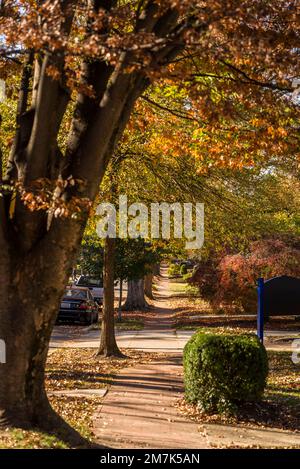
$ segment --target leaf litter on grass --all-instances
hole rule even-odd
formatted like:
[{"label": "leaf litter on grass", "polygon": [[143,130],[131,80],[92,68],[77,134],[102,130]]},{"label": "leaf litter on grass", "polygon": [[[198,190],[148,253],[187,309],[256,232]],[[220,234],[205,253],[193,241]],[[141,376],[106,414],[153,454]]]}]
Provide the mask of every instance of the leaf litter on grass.
[{"label": "leaf litter on grass", "polygon": [[[121,349],[126,358],[103,358],[95,357],[95,350],[91,348],[60,348],[51,353],[48,357],[45,382],[47,391],[90,388],[88,389],[97,389],[110,386],[115,376],[120,369],[142,363],[148,363],[165,358],[166,354],[145,352],[125,349]],[[102,398],[97,396],[81,397],[49,394],[49,400],[54,409],[73,427],[84,437],[89,441],[93,442],[92,420],[97,408],[101,405]],[[26,430],[15,428],[8,428],[0,433],[0,448],[65,448],[69,446],[54,435],[49,434],[35,430]]]}]

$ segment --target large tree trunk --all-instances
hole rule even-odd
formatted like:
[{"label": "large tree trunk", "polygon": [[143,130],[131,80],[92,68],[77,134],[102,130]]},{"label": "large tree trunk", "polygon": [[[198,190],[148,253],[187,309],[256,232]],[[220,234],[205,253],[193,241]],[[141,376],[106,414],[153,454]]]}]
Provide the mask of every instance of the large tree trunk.
[{"label": "large tree trunk", "polygon": [[122,356],[122,355],[117,345],[115,335],[114,308],[114,271],[115,249],[115,239],[109,238],[107,237],[105,241],[104,256],[104,268],[103,277],[104,297],[103,312],[101,328],[101,333],[100,344],[97,355],[106,357],[115,356]]},{"label": "large tree trunk", "polygon": [[[67,274],[76,254],[74,246],[78,241],[81,232],[74,227],[64,239],[64,251],[60,243],[54,243],[50,236],[48,241],[46,250],[43,242],[29,254],[22,255],[17,250],[13,252],[9,243],[3,235],[3,224],[0,228],[0,339],[5,342],[6,352],[6,362],[0,364],[0,426],[18,426],[26,428],[36,426],[46,430],[56,431],[67,439],[71,436],[76,443],[82,443],[83,439],[56,414],[49,404],[44,384],[45,368],[51,332],[56,319],[60,301],[67,281]],[[66,221],[68,226],[72,221]]]},{"label": "large tree trunk", "polygon": [[[43,323],[37,324],[27,309],[26,304],[31,293],[20,298],[20,292],[14,291],[9,287],[1,285],[1,322],[0,326],[1,338],[5,341],[6,349],[6,363],[0,365],[0,416],[2,425],[11,424],[25,426],[39,424],[47,417],[50,409],[44,386],[44,371],[48,348],[48,344],[54,320],[48,320]],[[54,319],[56,311],[52,311]]]},{"label": "large tree trunk", "polygon": [[150,308],[146,301],[144,293],[144,279],[138,279],[134,280],[128,280],[128,286],[127,297],[123,309],[128,311],[133,310],[142,310]]}]

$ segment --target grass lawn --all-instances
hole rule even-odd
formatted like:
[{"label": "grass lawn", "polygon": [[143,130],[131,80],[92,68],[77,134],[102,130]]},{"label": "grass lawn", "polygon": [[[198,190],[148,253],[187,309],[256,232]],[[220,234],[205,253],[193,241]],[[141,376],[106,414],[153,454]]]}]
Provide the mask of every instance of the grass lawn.
[{"label": "grass lawn", "polygon": [[[172,307],[174,311],[174,316],[175,328],[178,330],[195,330],[201,327],[220,327],[241,328],[247,331],[252,330],[256,330],[257,325],[255,315],[250,315],[242,314],[238,315],[221,313],[217,315],[219,317],[213,317],[215,314],[209,304],[204,299],[193,297],[177,297],[172,299]],[[283,317],[277,316],[279,317],[272,317],[269,322],[266,322],[265,327],[266,330],[274,330],[299,331],[300,336],[300,317],[289,316]],[[212,316],[205,318],[202,316]]]},{"label": "grass lawn", "polygon": [[169,286],[171,294],[171,297],[175,297],[190,298],[197,296],[198,296],[198,290],[197,288],[190,285],[184,280],[181,278],[176,279],[172,278],[169,281]]},{"label": "grass lawn", "polygon": [[[115,320],[115,326],[116,330],[121,331],[138,331],[143,329],[144,327],[144,323],[143,319],[139,318],[125,318],[120,321],[119,322],[117,318]],[[99,323],[95,323],[90,326],[89,326],[88,330],[101,330],[101,322]]]},{"label": "grass lawn", "polygon": [[144,328],[144,324],[143,320],[139,319],[123,319],[120,321],[116,321],[115,325],[117,329],[117,330],[130,331],[130,330],[135,331],[141,330]]}]

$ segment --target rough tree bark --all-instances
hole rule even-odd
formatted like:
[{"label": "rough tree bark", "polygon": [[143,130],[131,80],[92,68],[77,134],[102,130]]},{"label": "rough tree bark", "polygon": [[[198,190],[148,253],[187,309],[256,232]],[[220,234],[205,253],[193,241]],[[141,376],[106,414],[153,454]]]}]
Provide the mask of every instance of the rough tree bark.
[{"label": "rough tree bark", "polygon": [[153,299],[153,289],[152,291],[153,284],[153,280],[154,274],[151,272],[147,274],[144,279],[144,288],[145,294],[149,299]]},{"label": "rough tree bark", "polygon": [[[86,209],[78,220],[55,218],[52,212],[32,211],[25,207],[19,191],[3,191],[0,200],[0,339],[5,340],[7,361],[0,365],[0,423],[4,425],[38,426],[48,430],[66,426],[49,405],[44,385],[44,372],[50,337],[69,272],[76,260],[88,214]],[[94,200],[107,165],[127,123],[135,102],[150,83],[144,70],[132,70],[127,73],[127,66],[130,62],[130,53],[124,52],[120,61],[113,66],[100,58],[83,60],[81,78],[82,84],[95,90],[93,95],[78,93],[66,150],[63,159],[58,146],[58,135],[70,98],[64,75],[64,51],[51,50],[35,53],[35,67],[31,67],[32,51],[25,62],[19,108],[21,112],[17,124],[18,129],[9,163],[9,170],[5,180],[12,183],[21,182],[29,193],[32,189],[32,181],[46,179],[55,185],[58,178],[76,181],[63,189],[58,185],[54,193],[67,203],[72,197]],[[170,9],[159,18],[150,0],[143,10],[143,18],[138,18],[134,27],[138,31],[152,32],[159,37],[165,37],[176,28],[178,14]],[[70,32],[77,2],[72,0],[59,0],[64,18],[61,34],[67,37]],[[168,43],[153,53],[153,66],[158,67],[173,58],[182,47]],[[111,9],[116,3],[112,0],[90,0],[89,4],[97,12],[100,8]],[[50,65],[62,73],[58,81],[46,73]],[[30,96],[30,71],[35,68],[34,95]],[[142,280],[137,290],[143,293]]]},{"label": "rough tree bark", "polygon": [[[69,248],[67,253],[61,240],[56,246],[53,239],[49,234],[49,241],[44,239],[32,253],[11,252],[11,247],[6,243],[6,249],[0,249],[0,336],[6,343],[6,363],[0,365],[0,425],[6,425],[13,424],[18,426],[27,427],[35,425],[47,430],[59,429],[66,430],[80,443],[80,438],[51,408],[44,388],[44,373],[50,337],[66,282],[68,269],[75,252],[75,233],[70,237],[66,236],[64,242]],[[1,246],[5,246],[3,235]],[[79,241],[79,230],[77,234]]]},{"label": "rough tree bark", "polygon": [[150,308],[145,298],[144,289],[144,278],[140,279],[128,280],[128,286],[127,297],[122,309],[130,311],[131,310],[144,310]]},{"label": "rough tree bark", "polygon": [[103,284],[104,290],[102,323],[101,324],[101,332],[100,345],[96,356],[110,357],[111,356],[123,356],[119,349],[116,342],[115,333],[114,308],[114,271],[115,249],[115,239],[109,238],[107,237],[105,241],[104,254]]}]

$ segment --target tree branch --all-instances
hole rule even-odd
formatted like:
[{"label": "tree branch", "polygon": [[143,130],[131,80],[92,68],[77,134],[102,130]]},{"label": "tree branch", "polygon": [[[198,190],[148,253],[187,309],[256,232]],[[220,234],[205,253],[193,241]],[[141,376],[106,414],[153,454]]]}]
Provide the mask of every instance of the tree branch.
[{"label": "tree branch", "polygon": [[[255,79],[249,76],[247,73],[226,61],[224,60],[220,60],[220,62],[228,68],[232,70],[236,73],[244,77],[247,81],[243,81],[239,80],[241,83],[250,84],[250,83],[261,87],[268,88],[274,90],[286,92],[292,92],[293,90],[292,88],[282,87],[277,85],[276,83],[264,82],[260,80]],[[233,77],[232,80],[236,80]]]},{"label": "tree branch", "polygon": [[[55,54],[47,52],[44,57],[41,69],[38,89],[37,93],[34,120],[31,134],[27,149],[27,165],[25,177],[25,182],[27,183],[38,178],[47,177],[47,169],[49,166],[49,148],[56,144],[56,140],[61,121],[67,106],[70,94],[67,93],[63,83],[64,77],[64,56],[57,53]],[[64,20],[61,27],[63,34],[68,35],[70,33],[75,12],[74,0],[61,0],[61,7]],[[52,66],[59,70],[62,76],[60,82],[56,79],[50,76],[48,70]],[[57,112],[58,106],[62,111]]]},{"label": "tree branch", "polygon": [[16,130],[14,139],[12,147],[10,153],[8,161],[6,177],[7,180],[15,179],[17,176],[17,164],[21,162],[21,148],[23,143],[22,139],[22,135],[21,122],[22,116],[26,111],[28,103],[29,88],[30,80],[32,72],[32,67],[34,55],[33,51],[28,51],[24,61],[21,79],[18,101],[16,117]]},{"label": "tree branch", "polygon": [[201,121],[195,117],[191,116],[187,113],[182,112],[181,110],[173,109],[170,108],[154,101],[148,97],[142,94],[141,99],[142,99],[152,105],[175,116],[179,118],[188,120],[193,121],[199,123],[201,123]]}]

